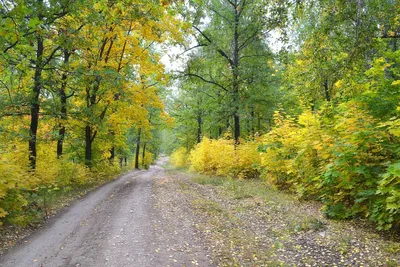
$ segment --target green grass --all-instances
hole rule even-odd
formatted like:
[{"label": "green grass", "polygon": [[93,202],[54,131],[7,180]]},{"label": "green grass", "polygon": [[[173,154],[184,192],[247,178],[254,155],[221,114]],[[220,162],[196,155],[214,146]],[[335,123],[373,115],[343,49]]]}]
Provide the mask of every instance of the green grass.
[{"label": "green grass", "polygon": [[196,174],[191,178],[191,182],[197,183],[203,185],[207,185],[220,186],[224,184],[228,179],[228,178],[217,176],[209,176],[200,174]]}]

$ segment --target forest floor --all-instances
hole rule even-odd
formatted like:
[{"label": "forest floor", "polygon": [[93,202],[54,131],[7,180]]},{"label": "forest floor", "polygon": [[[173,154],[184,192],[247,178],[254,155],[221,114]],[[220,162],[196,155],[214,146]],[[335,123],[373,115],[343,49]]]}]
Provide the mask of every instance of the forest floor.
[{"label": "forest floor", "polygon": [[0,266],[178,266],[400,266],[400,239],[395,235],[378,233],[362,222],[338,222],[325,219],[320,209],[320,204],[313,202],[301,202],[292,196],[267,187],[261,180],[242,181],[219,177],[213,177],[185,172],[168,167],[165,157],[147,171],[132,171],[92,192],[53,218],[45,225],[0,255]]}]

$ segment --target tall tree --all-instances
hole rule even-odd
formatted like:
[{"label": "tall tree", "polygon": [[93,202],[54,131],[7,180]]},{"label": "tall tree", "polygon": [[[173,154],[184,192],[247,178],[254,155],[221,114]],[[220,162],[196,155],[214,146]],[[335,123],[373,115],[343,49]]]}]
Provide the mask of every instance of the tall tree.
[{"label": "tall tree", "polygon": [[241,114],[245,110],[243,106],[246,99],[245,88],[253,86],[257,83],[263,83],[259,80],[266,80],[267,76],[254,75],[261,64],[267,72],[268,70],[267,59],[272,57],[264,40],[270,31],[282,25],[285,19],[285,13],[283,8],[284,2],[251,0],[227,0],[223,1],[203,1],[196,8],[197,12],[194,17],[193,29],[197,43],[194,47],[190,47],[186,50],[201,49],[201,59],[195,62],[190,60],[184,75],[192,77],[214,86],[219,93],[228,97],[229,116],[233,116],[233,130],[235,142],[238,143],[241,135]]}]

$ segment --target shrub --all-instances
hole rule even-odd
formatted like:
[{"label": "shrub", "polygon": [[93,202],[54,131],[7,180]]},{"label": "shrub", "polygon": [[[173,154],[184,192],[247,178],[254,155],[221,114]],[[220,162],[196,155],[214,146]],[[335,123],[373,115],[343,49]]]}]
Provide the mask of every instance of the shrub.
[{"label": "shrub", "polygon": [[275,114],[276,127],[270,132],[264,136],[262,149],[261,164],[264,169],[263,177],[271,184],[279,188],[295,192],[299,197],[318,199],[324,203],[324,209],[328,217],[342,219],[357,216],[363,216],[368,217],[377,224],[379,228],[388,229],[399,219],[400,188],[398,164],[391,164],[388,169],[388,164],[397,158],[396,153],[398,146],[398,140],[394,138],[398,132],[398,128],[394,126],[397,122],[381,124],[369,114],[358,102],[348,102],[338,106],[335,116],[327,116],[322,113],[313,113],[306,111],[297,118],[286,117],[280,113]]},{"label": "shrub", "polygon": [[249,178],[258,176],[260,161],[259,154],[257,150],[258,142],[245,142],[235,147],[233,140],[220,139],[216,140],[212,140],[208,138],[203,138],[202,142],[196,145],[190,152],[189,161],[190,165],[190,169],[202,173],[226,176],[231,176],[241,178]]},{"label": "shrub", "polygon": [[170,160],[171,164],[179,168],[185,167],[187,165],[187,161],[188,153],[187,149],[183,147],[181,147],[177,149],[171,154]]}]

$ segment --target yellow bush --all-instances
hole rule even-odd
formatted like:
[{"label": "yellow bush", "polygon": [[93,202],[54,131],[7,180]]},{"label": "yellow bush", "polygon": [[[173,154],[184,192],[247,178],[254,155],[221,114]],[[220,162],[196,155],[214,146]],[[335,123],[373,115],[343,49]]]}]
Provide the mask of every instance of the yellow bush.
[{"label": "yellow bush", "polygon": [[324,203],[324,211],[329,217],[342,219],[357,216],[363,216],[368,217],[378,224],[379,228],[387,229],[399,223],[400,213],[400,206],[398,202],[400,194],[399,186],[400,168],[397,151],[399,142],[397,132],[399,123],[395,120],[385,123],[380,123],[365,110],[359,103],[350,101],[335,107],[334,113],[327,107],[321,114],[305,111],[295,119],[276,113],[275,118],[276,127],[270,132],[264,136],[263,152],[261,156],[261,164],[264,169],[264,177],[272,184],[279,188],[293,191],[300,197],[319,199]]},{"label": "yellow bush", "polygon": [[258,167],[260,163],[260,160],[256,142],[243,143],[235,147],[233,140],[220,139],[218,140],[211,140],[208,138],[204,138],[201,143],[197,144],[194,149],[191,150],[189,158],[190,166],[191,170],[203,173],[227,176],[232,176],[242,178],[248,178],[256,176],[258,173]]},{"label": "yellow bush", "polygon": [[235,159],[234,164],[231,168],[231,173],[233,170],[235,176],[239,178],[254,178],[258,177],[260,173],[259,171],[261,162],[260,153],[258,152],[258,148],[261,142],[255,141],[250,141],[248,142],[244,142],[237,146],[235,152]]},{"label": "yellow bush", "polygon": [[190,153],[189,159],[190,165],[190,169],[198,172],[212,174],[225,175],[229,175],[229,167],[232,165],[234,148],[232,141],[226,140],[211,140],[208,138],[204,137],[202,141],[193,148]]},{"label": "yellow bush", "polygon": [[[5,142],[1,148],[0,157],[0,227],[2,224],[1,219],[7,216],[13,209],[20,210],[26,205],[26,200],[24,199],[17,193],[20,188],[27,188],[32,182],[28,174],[26,166],[27,166],[27,158],[25,155],[26,150],[21,149],[24,147],[20,144],[8,145]],[[14,192],[13,197],[11,197],[11,192]]]},{"label": "yellow bush", "polygon": [[66,158],[57,159],[56,153],[54,149],[56,143],[51,143],[47,144],[42,144],[38,146],[38,157],[36,170],[35,175],[36,183],[41,186],[54,187],[60,187],[75,185],[82,185],[91,182],[92,176],[88,168],[83,165],[74,163]]},{"label": "yellow bush", "polygon": [[328,162],[330,155],[329,149],[333,144],[333,138],[321,127],[320,116],[309,111],[306,111],[297,118],[297,122],[291,117],[285,118],[280,112],[275,113],[275,119],[276,127],[270,132],[264,136],[264,152],[261,157],[261,164],[265,169],[264,175],[269,182],[279,188],[295,191],[301,197],[311,197],[318,194],[321,183],[321,175],[324,171],[324,167]]},{"label": "yellow bush", "polygon": [[187,165],[187,161],[188,153],[186,148],[182,147],[176,149],[171,155],[170,161],[172,165],[179,168],[184,167]]},{"label": "yellow bush", "polygon": [[145,156],[144,159],[140,158],[139,163],[141,165],[146,169],[148,169],[150,166],[154,161],[154,154],[146,150]]},{"label": "yellow bush", "polygon": [[281,113],[275,111],[274,120],[276,126],[274,129],[264,136],[262,148],[264,152],[261,156],[261,164],[265,169],[264,176],[271,184],[283,189],[290,187],[290,181],[294,178],[292,160],[295,155],[297,143],[297,139],[296,132],[297,128],[293,118],[289,117],[285,118]]}]

